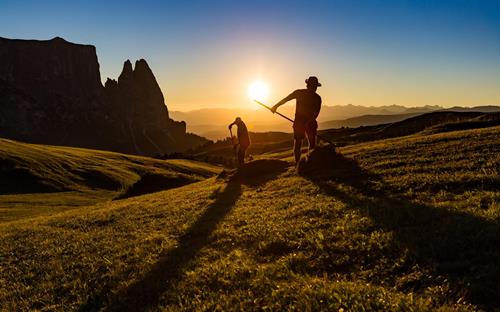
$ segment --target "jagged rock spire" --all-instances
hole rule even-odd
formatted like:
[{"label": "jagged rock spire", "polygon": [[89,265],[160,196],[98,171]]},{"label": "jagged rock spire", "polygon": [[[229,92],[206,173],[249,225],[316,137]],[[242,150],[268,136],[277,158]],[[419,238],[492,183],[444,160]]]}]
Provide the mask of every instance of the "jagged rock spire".
[{"label": "jagged rock spire", "polygon": [[122,83],[130,79],[132,79],[133,72],[132,65],[130,61],[131,60],[126,60],[124,63],[122,71],[118,79],[118,83]]}]

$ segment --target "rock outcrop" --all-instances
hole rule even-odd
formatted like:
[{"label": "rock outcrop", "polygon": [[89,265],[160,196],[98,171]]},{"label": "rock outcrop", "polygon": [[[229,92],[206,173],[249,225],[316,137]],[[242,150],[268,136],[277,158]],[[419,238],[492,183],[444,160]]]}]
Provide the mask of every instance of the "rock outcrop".
[{"label": "rock outcrop", "polygon": [[61,38],[57,37],[49,41],[26,40],[15,40],[0,38],[0,74],[5,80],[13,82],[19,87],[28,90],[37,98],[44,100],[53,96],[63,94],[75,100],[85,100],[82,104],[87,104],[87,99],[98,96],[101,92],[102,87],[95,46],[70,43]]},{"label": "rock outcrop", "polygon": [[185,134],[186,130],[186,126],[185,122],[177,122],[170,119],[167,108],[164,103],[163,95],[154,75],[144,59],[136,61],[134,69],[129,59],[125,62],[122,72],[117,81],[108,79],[105,84],[105,92],[107,101],[113,108],[113,120],[121,122],[125,140],[132,142],[135,149],[139,152],[148,154],[155,153],[161,153],[169,149],[170,146],[181,146],[181,148],[189,147],[183,145],[190,142],[182,142],[177,139]]},{"label": "rock outcrop", "polygon": [[128,59],[117,81],[108,79],[104,87],[102,86],[95,46],[74,44],[57,37],[49,41],[0,39],[0,136],[29,142],[95,148],[144,155],[154,155],[183,150],[204,143],[204,139],[186,132],[186,123],[170,120],[160,87],[146,61],[142,59],[136,62],[134,69]]}]

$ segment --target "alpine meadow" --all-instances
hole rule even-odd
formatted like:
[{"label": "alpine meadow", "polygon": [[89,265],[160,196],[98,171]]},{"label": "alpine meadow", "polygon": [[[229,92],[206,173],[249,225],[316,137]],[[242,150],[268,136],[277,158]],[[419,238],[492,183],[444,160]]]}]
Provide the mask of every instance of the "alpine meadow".
[{"label": "alpine meadow", "polygon": [[[473,310],[498,306],[500,251],[497,247],[500,239],[500,195],[499,191],[500,144],[499,127],[429,135],[418,135],[359,144],[341,148],[338,154],[318,153],[320,159],[332,164],[328,171],[306,165],[303,175],[297,175],[289,164],[290,154],[267,154],[252,163],[255,168],[244,176],[227,177],[223,174],[184,186],[156,193],[78,207],[65,207],[69,211],[5,222],[1,225],[2,305],[7,309],[89,310],[131,308],[135,310],[246,310],[258,307],[271,310],[419,310]],[[114,172],[126,171],[128,162],[115,163]],[[200,167],[187,164],[184,169],[199,175]],[[14,204],[8,210],[12,215],[20,208]],[[37,205],[32,205],[33,214],[39,214]],[[50,147],[36,147],[49,153]]]},{"label": "alpine meadow", "polygon": [[484,0],[401,1],[397,0],[237,1],[47,1],[0,2],[0,311],[145,311],[336,311],[500,311],[500,40],[500,2]]}]

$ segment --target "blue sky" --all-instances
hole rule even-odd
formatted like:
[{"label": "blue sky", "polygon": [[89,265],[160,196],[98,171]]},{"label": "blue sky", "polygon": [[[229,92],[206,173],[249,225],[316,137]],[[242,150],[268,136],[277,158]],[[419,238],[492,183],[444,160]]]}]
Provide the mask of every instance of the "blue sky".
[{"label": "blue sky", "polygon": [[164,93],[169,109],[186,110],[204,107],[224,107],[247,104],[245,89],[255,79],[264,80],[271,87],[270,102],[278,101],[292,90],[303,86],[303,80],[310,74],[316,74],[324,84],[321,92],[326,104],[389,105],[477,105],[500,104],[500,1],[462,0],[418,1],[390,0],[284,1],[123,1],[119,2],[83,1],[2,1],[0,5],[0,36],[11,38],[44,39],[60,36],[69,41],[92,44],[97,47],[102,79],[118,77],[124,60],[145,58],[155,73]]}]

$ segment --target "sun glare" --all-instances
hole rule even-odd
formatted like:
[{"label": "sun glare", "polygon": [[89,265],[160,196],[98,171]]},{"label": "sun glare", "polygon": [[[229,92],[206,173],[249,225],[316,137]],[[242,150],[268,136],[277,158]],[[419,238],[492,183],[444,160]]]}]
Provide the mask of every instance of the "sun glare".
[{"label": "sun glare", "polygon": [[263,81],[254,81],[248,88],[247,92],[249,97],[253,100],[263,101],[267,99],[268,95],[269,92],[268,87]]}]

